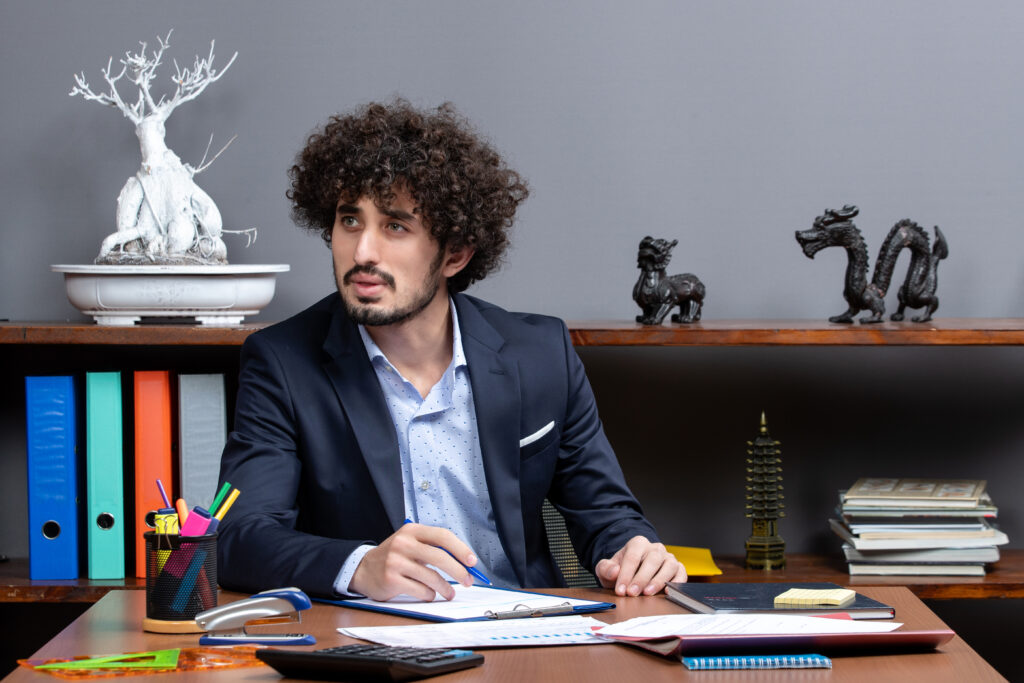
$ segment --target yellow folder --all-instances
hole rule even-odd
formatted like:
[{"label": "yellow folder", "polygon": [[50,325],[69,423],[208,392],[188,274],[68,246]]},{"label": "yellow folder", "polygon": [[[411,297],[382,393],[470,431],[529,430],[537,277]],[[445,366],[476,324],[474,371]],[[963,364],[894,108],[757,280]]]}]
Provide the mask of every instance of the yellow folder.
[{"label": "yellow folder", "polygon": [[722,574],[722,570],[715,564],[709,549],[705,548],[666,545],[666,549],[671,553],[685,566],[688,576],[712,576]]}]

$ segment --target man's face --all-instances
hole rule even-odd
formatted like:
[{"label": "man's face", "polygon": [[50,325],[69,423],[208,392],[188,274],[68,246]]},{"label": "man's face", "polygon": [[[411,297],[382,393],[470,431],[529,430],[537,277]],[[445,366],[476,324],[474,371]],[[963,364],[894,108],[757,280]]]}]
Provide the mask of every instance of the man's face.
[{"label": "man's face", "polygon": [[396,189],[392,206],[379,207],[369,198],[361,197],[353,205],[339,200],[331,240],[335,278],[348,314],[358,323],[372,326],[389,325],[413,318],[433,301],[441,290],[447,297],[446,276],[441,270],[445,254],[424,224],[415,201],[407,191]]}]

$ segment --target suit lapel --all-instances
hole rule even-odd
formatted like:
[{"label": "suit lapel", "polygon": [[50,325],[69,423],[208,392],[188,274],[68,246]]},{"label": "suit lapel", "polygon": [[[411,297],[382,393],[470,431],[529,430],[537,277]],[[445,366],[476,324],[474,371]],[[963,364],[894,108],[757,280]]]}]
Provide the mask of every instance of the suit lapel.
[{"label": "suit lapel", "polygon": [[323,347],[329,358],[324,365],[325,372],[333,386],[361,451],[374,484],[392,525],[396,529],[401,525],[405,516],[399,448],[391,415],[355,324],[342,312],[339,298],[335,305],[331,325]]},{"label": "suit lapel", "polygon": [[473,395],[484,470],[500,539],[521,584],[526,580],[526,548],[521,506],[518,444],[521,406],[517,364],[500,353],[506,341],[483,317],[467,297],[456,294],[455,299]]}]

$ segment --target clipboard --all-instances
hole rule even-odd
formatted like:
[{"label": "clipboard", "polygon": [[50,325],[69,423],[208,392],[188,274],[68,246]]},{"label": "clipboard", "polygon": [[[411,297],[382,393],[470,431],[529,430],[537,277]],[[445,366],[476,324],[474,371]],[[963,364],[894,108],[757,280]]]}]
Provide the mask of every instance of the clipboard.
[{"label": "clipboard", "polygon": [[531,592],[491,586],[475,585],[468,587],[453,582],[455,596],[450,602],[439,597],[431,602],[400,598],[385,602],[372,600],[368,598],[344,600],[315,599],[323,603],[437,622],[476,621],[585,614],[609,610],[616,606],[612,603],[574,598],[546,593]]}]

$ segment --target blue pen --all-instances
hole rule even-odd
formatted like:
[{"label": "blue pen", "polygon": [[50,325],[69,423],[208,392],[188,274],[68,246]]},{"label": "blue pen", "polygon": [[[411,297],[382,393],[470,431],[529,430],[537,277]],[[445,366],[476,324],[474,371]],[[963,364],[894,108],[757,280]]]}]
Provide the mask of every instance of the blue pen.
[{"label": "blue pen", "polygon": [[[492,585],[491,581],[480,571],[472,567],[468,567],[459,562],[471,575],[484,584],[489,586]],[[449,551],[442,547],[438,548],[442,550],[458,562],[457,558]],[[406,518],[403,523],[406,524],[413,523],[411,519]]]}]

